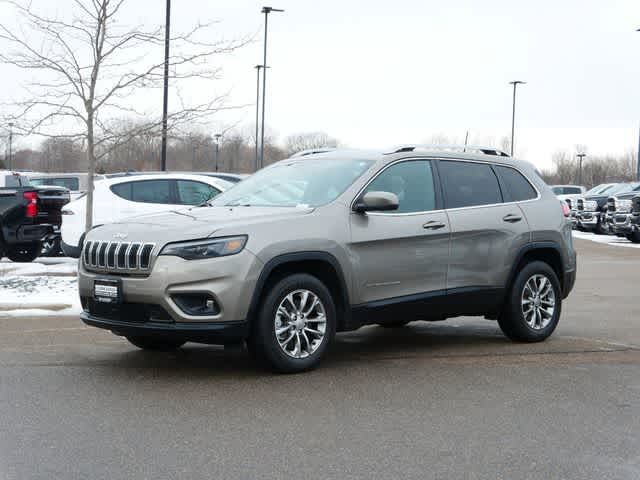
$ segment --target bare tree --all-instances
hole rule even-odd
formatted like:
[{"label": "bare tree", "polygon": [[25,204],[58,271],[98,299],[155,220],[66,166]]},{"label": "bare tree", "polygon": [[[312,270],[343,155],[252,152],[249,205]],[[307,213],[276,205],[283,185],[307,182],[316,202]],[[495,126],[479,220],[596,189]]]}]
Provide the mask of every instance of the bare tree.
[{"label": "bare tree", "polygon": [[[18,21],[0,20],[0,39],[7,44],[0,52],[0,62],[34,73],[37,78],[25,86],[25,100],[11,103],[15,110],[11,116],[21,134],[78,140],[84,143],[89,180],[87,202],[86,227],[91,228],[93,205],[93,177],[97,162],[111,151],[135,137],[155,131],[160,123],[159,116],[138,109],[131,100],[144,89],[159,88],[162,82],[164,63],[162,48],[164,44],[163,26],[147,27],[143,25],[126,26],[125,8],[134,0],[72,0],[73,12],[68,19],[37,12],[27,0],[2,0],[13,7]],[[171,37],[172,54],[169,60],[171,80],[216,80],[219,76],[219,68],[213,67],[212,57],[217,54],[230,52],[246,43],[246,39],[211,43],[202,39],[212,24],[199,24],[188,31]],[[168,115],[171,128],[204,120],[225,107],[226,95],[219,95],[195,106],[182,103]],[[129,129],[127,137],[108,119],[123,115],[137,118],[136,129]]]},{"label": "bare tree", "polygon": [[288,155],[290,155],[303,150],[326,147],[338,147],[338,141],[324,132],[306,132],[304,133],[300,133],[289,136],[285,139],[285,149]]}]

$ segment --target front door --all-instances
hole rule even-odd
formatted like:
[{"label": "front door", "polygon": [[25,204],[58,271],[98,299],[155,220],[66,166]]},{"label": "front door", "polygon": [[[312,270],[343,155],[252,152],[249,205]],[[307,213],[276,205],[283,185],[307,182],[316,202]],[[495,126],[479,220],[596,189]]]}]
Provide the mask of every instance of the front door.
[{"label": "front door", "polygon": [[399,209],[391,212],[370,212],[365,214],[351,213],[351,252],[354,266],[355,302],[361,304],[391,299],[401,303],[405,296],[407,301],[418,300],[425,294],[445,293],[450,231],[447,215],[440,207],[440,200],[437,192],[432,162],[428,160],[405,160],[388,166],[368,185],[362,194],[372,191],[394,192],[399,198]]}]

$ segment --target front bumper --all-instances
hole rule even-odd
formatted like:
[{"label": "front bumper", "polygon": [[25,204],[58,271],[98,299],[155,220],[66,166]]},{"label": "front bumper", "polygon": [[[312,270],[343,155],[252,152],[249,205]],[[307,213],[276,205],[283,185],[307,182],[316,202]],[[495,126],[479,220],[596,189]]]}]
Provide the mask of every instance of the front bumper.
[{"label": "front bumper", "polygon": [[595,228],[600,222],[600,218],[601,214],[600,212],[585,212],[583,211],[578,214],[579,224],[584,227],[591,227]]},{"label": "front bumper", "polygon": [[613,215],[611,225],[614,233],[619,234],[626,234],[631,233],[637,230],[637,225],[634,225],[632,222],[633,217],[631,213],[618,213],[620,214]]},{"label": "front bumper", "polygon": [[132,336],[138,336],[167,339],[200,343],[225,345],[237,343],[247,338],[249,331],[249,322],[244,321],[201,323],[169,323],[149,321],[142,323],[127,322],[97,317],[83,311],[80,316],[81,320],[87,325],[112,331],[114,334],[127,337]]},{"label": "front bumper", "polygon": [[[116,272],[102,272],[88,271],[81,260],[78,273],[79,294],[84,304],[92,299],[95,280],[116,280],[121,284],[122,303],[129,305],[145,305],[161,307],[168,315],[168,321],[177,324],[206,324],[232,322],[247,319],[249,308],[257,281],[263,265],[252,253],[246,249],[237,255],[201,260],[186,260],[172,256],[159,256],[154,259],[150,273],[145,276],[124,274]],[[214,299],[219,308],[216,315],[189,315],[174,301],[174,296],[189,294],[206,295]],[[131,318],[131,323],[139,322],[138,318]],[[140,317],[134,312],[130,317]]]}]

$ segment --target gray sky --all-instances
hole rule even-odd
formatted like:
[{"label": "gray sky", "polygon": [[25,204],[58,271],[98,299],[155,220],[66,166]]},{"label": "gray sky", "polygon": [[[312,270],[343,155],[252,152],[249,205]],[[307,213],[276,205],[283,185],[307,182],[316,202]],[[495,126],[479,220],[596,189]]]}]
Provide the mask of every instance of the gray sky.
[{"label": "gray sky", "polygon": [[[396,144],[425,142],[438,133],[462,140],[467,129],[473,139],[498,142],[510,133],[511,107],[510,79],[528,81],[518,92],[516,127],[516,154],[543,167],[549,165],[551,153],[559,148],[574,152],[575,144],[585,144],[591,154],[620,153],[637,148],[640,119],[640,32],[640,1],[636,0],[503,0],[397,1],[331,0],[279,0],[271,5],[287,12],[270,16],[267,122],[281,137],[298,131],[323,130],[352,147],[383,147]],[[259,12],[263,2],[244,0],[173,0],[173,25],[186,28],[199,20],[220,19],[217,36],[228,37],[257,33],[256,41],[232,56],[219,57],[225,78],[215,87],[221,91],[232,89],[232,103],[252,105],[255,100],[255,64],[262,62],[262,17]],[[163,0],[135,0],[129,18],[156,24],[163,22]],[[226,115],[222,121],[252,124],[255,113],[252,106]],[[16,91],[20,75],[2,79],[5,93]],[[194,88],[187,93],[195,100],[211,94],[207,89]],[[72,7],[69,0],[54,3],[61,13]]]}]

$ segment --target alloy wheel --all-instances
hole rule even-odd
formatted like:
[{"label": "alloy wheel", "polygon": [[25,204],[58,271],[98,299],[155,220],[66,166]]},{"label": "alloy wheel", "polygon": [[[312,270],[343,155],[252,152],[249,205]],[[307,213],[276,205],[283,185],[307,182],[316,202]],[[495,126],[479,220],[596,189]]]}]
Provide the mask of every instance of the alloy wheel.
[{"label": "alloy wheel", "polygon": [[522,313],[526,322],[529,327],[535,330],[541,330],[547,327],[554,316],[556,304],[556,299],[553,286],[549,278],[542,274],[535,274],[528,279],[524,286],[521,298]]},{"label": "alloy wheel", "polygon": [[286,295],[277,308],[274,321],[275,336],[282,351],[287,355],[294,358],[305,358],[310,356],[320,347],[325,337],[327,321],[325,309],[319,297],[308,289],[298,289]]}]

